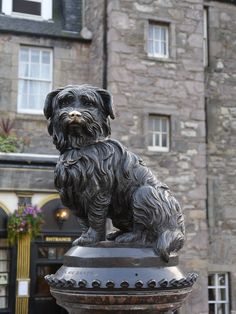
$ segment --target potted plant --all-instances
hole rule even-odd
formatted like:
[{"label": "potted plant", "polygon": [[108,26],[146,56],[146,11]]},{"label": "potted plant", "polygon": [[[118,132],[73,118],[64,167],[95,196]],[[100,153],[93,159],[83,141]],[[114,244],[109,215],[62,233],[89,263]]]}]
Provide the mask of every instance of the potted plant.
[{"label": "potted plant", "polygon": [[41,228],[42,225],[44,221],[43,219],[43,215],[41,209],[36,206],[29,206],[23,207],[21,206],[9,217],[8,222],[8,239],[10,244],[12,245],[25,236],[29,236],[30,240],[35,238],[39,235]]},{"label": "potted plant", "polygon": [[14,121],[9,118],[1,118],[0,121],[0,152],[9,153],[13,153],[18,151],[22,149],[21,148],[23,144],[23,140],[15,135],[13,132],[13,127]]}]

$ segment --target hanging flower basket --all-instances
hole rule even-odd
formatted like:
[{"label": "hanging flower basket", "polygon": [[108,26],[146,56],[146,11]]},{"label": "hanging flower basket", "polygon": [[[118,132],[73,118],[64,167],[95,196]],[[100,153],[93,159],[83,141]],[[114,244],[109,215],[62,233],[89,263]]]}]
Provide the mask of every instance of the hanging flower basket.
[{"label": "hanging flower basket", "polygon": [[40,233],[41,227],[44,221],[41,209],[36,206],[29,206],[25,207],[20,207],[9,217],[8,222],[8,238],[9,242],[11,245],[15,244],[18,240],[26,235],[27,235],[32,239],[36,238]]}]

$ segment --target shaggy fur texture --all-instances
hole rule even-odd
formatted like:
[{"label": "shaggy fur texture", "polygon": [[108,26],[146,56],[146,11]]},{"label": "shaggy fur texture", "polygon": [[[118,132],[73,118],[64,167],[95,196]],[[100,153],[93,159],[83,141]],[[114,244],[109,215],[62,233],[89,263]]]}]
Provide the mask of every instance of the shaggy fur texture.
[{"label": "shaggy fur texture", "polygon": [[168,187],[164,184],[159,182],[138,156],[128,150],[118,141],[107,138],[110,134],[109,116],[114,120],[114,115],[112,107],[112,96],[105,90],[87,85],[67,86],[51,92],[46,98],[44,112],[49,123],[48,130],[57,148],[60,152],[60,157],[55,170],[55,185],[59,192],[63,203],[78,215],[84,228],[82,235],[76,240],[75,244],[83,245],[95,243],[104,239],[106,217],[111,218],[113,225],[120,230],[108,236],[109,240],[113,240],[120,243],[137,243],[145,245],[153,245],[154,249],[165,261],[169,261],[169,253],[178,251],[184,244],[184,221],[179,204],[170,192]]}]

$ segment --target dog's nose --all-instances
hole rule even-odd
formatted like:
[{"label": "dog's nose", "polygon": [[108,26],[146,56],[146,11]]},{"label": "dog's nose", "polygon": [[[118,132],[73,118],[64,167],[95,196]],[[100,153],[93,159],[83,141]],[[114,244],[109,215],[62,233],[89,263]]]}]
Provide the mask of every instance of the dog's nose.
[{"label": "dog's nose", "polygon": [[71,111],[69,114],[70,117],[72,118],[81,117],[82,115],[79,111],[73,110],[75,111]]}]

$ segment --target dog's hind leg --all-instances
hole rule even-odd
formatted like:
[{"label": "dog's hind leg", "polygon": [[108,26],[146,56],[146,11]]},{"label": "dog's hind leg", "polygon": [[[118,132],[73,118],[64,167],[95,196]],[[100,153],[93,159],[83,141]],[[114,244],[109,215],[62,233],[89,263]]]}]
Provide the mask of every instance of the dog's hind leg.
[{"label": "dog's hind leg", "polygon": [[182,248],[184,241],[184,222],[179,203],[176,200],[171,194],[167,187],[161,187],[143,186],[138,188],[133,195],[133,214],[135,222],[141,224],[146,231],[148,239],[152,242],[156,253],[162,257],[168,263],[170,252],[176,252]]}]

